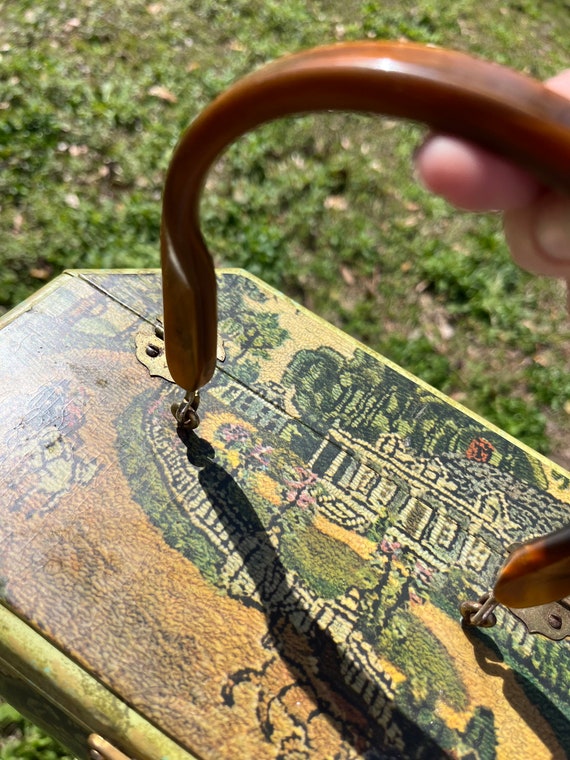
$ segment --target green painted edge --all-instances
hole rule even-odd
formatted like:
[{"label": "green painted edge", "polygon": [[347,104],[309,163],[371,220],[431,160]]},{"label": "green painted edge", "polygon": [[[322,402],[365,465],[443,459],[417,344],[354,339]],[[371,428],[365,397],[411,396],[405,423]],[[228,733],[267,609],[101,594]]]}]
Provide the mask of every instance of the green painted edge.
[{"label": "green painted edge", "polygon": [[101,684],[95,678],[51,644],[22,620],[0,603],[0,661],[4,660],[11,669],[16,670],[36,694],[59,708],[77,725],[84,728],[86,737],[92,733],[97,733],[137,760],[197,760],[196,756],[185,750]]}]

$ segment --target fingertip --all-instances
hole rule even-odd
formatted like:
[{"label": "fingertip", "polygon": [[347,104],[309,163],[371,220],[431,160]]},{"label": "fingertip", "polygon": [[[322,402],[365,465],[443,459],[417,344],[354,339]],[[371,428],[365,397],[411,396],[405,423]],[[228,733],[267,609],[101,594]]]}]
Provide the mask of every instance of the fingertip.
[{"label": "fingertip", "polygon": [[416,166],[419,179],[428,190],[443,197],[457,207],[472,211],[505,210],[524,206],[531,202],[539,191],[539,185],[522,170],[485,150],[469,143],[444,135],[437,135],[427,139],[416,155]]},{"label": "fingertip", "polygon": [[476,167],[473,162],[473,151],[461,141],[442,135],[436,135],[429,138],[420,149],[416,155],[416,166],[419,178],[426,188],[432,192],[443,197],[458,207],[471,208],[473,204],[473,181]]},{"label": "fingertip", "polygon": [[570,69],[566,69],[555,76],[548,79],[545,83],[546,87],[551,90],[565,97],[570,98]]}]

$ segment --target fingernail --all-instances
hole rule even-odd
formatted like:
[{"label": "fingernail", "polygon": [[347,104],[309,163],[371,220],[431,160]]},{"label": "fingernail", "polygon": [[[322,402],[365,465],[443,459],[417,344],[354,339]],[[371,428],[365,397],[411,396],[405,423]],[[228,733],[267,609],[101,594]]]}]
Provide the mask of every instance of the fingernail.
[{"label": "fingernail", "polygon": [[549,195],[543,201],[536,218],[535,227],[536,241],[544,252],[551,258],[561,261],[570,261],[570,197],[559,195]]}]

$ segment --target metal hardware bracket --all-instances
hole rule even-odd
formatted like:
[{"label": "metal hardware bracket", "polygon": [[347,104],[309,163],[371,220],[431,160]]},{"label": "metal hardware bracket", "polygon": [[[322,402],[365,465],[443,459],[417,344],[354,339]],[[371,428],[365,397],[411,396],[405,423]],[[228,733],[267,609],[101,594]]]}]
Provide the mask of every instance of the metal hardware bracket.
[{"label": "metal hardware bracket", "polygon": [[[149,370],[149,374],[154,377],[160,377],[174,384],[174,381],[167,366],[164,345],[164,332],[161,319],[159,317],[154,325],[149,322],[143,322],[136,334],[135,338],[136,350],[136,358]],[[225,359],[225,350],[222,339],[218,336],[217,357],[218,361],[223,362]]]},{"label": "metal hardware bracket", "polygon": [[537,633],[543,635],[552,640],[557,641],[561,640],[570,635],[570,596],[559,601],[544,605],[522,609],[507,608],[512,614],[524,623],[529,633]]}]

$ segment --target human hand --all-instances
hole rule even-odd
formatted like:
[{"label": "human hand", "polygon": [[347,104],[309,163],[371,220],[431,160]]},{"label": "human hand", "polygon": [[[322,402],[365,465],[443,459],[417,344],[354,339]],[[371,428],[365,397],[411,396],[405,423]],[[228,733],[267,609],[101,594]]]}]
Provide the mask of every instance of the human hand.
[{"label": "human hand", "polygon": [[[570,197],[546,188],[519,168],[492,154],[466,142],[442,135],[435,135],[428,138],[417,154],[416,165],[420,180],[430,190],[442,196],[458,207],[474,211],[498,210],[503,212],[505,235],[514,260],[523,268],[533,273],[561,277],[570,285]],[[570,99],[570,69],[545,82],[549,88]]]}]

